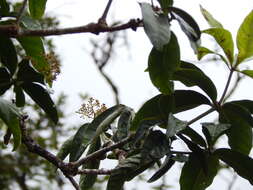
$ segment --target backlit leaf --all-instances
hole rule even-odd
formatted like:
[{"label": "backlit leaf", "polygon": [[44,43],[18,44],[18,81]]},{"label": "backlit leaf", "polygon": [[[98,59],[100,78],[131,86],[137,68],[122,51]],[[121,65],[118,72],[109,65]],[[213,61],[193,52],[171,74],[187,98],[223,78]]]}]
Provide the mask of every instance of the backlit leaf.
[{"label": "backlit leaf", "polygon": [[228,65],[227,61],[224,56],[207,48],[205,47],[199,47],[198,50],[198,55],[197,53],[198,59],[199,60],[200,60],[205,56],[210,54],[217,55],[222,61]]},{"label": "backlit leaf", "polygon": [[208,23],[210,27],[221,28],[223,28],[222,24],[217,20],[205,9],[200,5],[200,9],[202,14]]},{"label": "backlit leaf", "polygon": [[253,78],[253,70],[244,70],[240,71],[240,72],[249,77]]},{"label": "backlit leaf", "polygon": [[47,0],[29,0],[29,10],[32,17],[36,19],[40,19],[44,14],[45,8],[46,8],[46,4]]}]

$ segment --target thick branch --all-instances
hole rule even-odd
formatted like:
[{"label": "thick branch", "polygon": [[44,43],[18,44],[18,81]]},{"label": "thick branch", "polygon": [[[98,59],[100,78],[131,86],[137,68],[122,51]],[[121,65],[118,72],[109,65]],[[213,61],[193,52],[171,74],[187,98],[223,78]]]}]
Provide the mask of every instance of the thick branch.
[{"label": "thick branch", "polygon": [[136,31],[137,28],[141,26],[141,22],[143,22],[139,19],[131,19],[130,21],[124,24],[119,25],[110,27],[103,25],[105,24],[96,23],[92,23],[82,26],[66,28],[58,29],[51,29],[31,30],[25,30],[18,27],[14,25],[1,25],[0,28],[0,33],[3,33],[12,37],[33,36],[42,36],[63,35],[67,34],[88,33],[93,33],[98,35],[100,33],[107,32],[111,32],[129,29]]}]

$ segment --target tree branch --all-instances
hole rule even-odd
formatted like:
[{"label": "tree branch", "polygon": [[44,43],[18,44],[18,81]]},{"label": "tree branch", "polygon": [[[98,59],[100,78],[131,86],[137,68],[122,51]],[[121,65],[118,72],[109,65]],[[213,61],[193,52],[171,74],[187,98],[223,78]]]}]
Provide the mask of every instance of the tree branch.
[{"label": "tree branch", "polygon": [[83,169],[81,170],[80,170],[76,173],[79,174],[89,174],[104,175],[109,175],[113,173],[111,172],[113,172],[117,169]]},{"label": "tree branch", "polygon": [[79,186],[75,180],[74,179],[74,178],[66,174],[65,175],[69,180],[75,188],[76,190],[80,190]]},{"label": "tree branch", "polygon": [[233,67],[230,71],[228,79],[226,84],[222,95],[219,101],[219,104],[223,104],[222,103],[227,93],[228,89],[229,86],[231,81],[234,70]]},{"label": "tree branch", "polygon": [[103,13],[103,14],[99,20],[99,23],[106,24],[106,18],[112,3],[112,0],[108,0],[107,6],[106,7]]},{"label": "tree branch", "polygon": [[17,26],[13,25],[1,25],[0,28],[0,33],[6,34],[7,35],[11,37],[33,36],[38,36],[43,37],[43,36],[64,35],[68,34],[87,33],[92,33],[98,35],[99,33],[108,32],[112,32],[129,29],[136,31],[138,27],[142,27],[141,26],[142,21],[139,19],[132,19],[127,22],[127,23],[119,25],[109,27],[104,25],[100,23],[90,23],[86,25],[82,26],[65,28],[59,29],[48,29],[32,30],[22,29]]}]

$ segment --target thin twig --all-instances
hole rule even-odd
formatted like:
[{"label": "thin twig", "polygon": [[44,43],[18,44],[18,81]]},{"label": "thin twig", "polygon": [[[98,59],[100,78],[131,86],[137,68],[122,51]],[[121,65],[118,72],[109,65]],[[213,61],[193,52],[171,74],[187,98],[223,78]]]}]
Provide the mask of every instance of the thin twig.
[{"label": "thin twig", "polygon": [[78,167],[91,160],[92,159],[93,159],[105,154],[106,153],[113,150],[117,148],[119,148],[125,145],[126,144],[132,139],[133,135],[132,135],[128,137],[127,137],[120,141],[112,145],[101,149],[97,151],[92,153],[93,154],[90,154],[84,158],[72,163],[73,166]]},{"label": "thin twig", "polygon": [[17,27],[18,26],[12,25],[1,25],[0,28],[0,33],[3,33],[11,37],[33,36],[39,36],[41,37],[45,36],[62,35],[70,34],[87,33],[92,33],[98,35],[99,33],[108,32],[112,32],[129,29],[136,31],[137,28],[143,26],[141,25],[142,21],[139,19],[131,19],[131,20],[124,24],[119,25],[110,27],[104,25],[99,23],[92,23],[85,25],[76,27],[72,27],[59,29],[50,29],[30,30],[26,30],[28,29],[22,30]]},{"label": "thin twig", "polygon": [[222,103],[227,93],[229,85],[230,85],[233,73],[234,73],[234,69],[232,68],[230,71],[227,82],[225,86],[224,90],[221,97],[219,101],[219,104],[223,104]]},{"label": "thin twig", "polygon": [[99,23],[102,23],[100,22],[105,23],[106,23],[106,18],[107,16],[112,3],[112,0],[108,0],[107,6],[106,7],[100,19],[99,18]]},{"label": "thin twig", "polygon": [[190,125],[202,118],[211,113],[216,110],[214,108],[210,108],[210,109],[203,113],[194,118],[187,123],[187,125]]},{"label": "thin twig", "polygon": [[83,169],[81,170],[80,170],[76,173],[79,174],[89,174],[104,175],[109,175],[113,173],[113,172],[117,170],[118,169]]},{"label": "thin twig", "polygon": [[19,25],[21,19],[24,13],[27,3],[28,0],[24,0],[22,4],[22,6],[19,11],[17,17],[17,25]]},{"label": "thin twig", "polygon": [[80,190],[79,186],[75,180],[74,179],[74,178],[68,175],[65,175],[69,180],[73,186],[74,186],[76,190]]}]

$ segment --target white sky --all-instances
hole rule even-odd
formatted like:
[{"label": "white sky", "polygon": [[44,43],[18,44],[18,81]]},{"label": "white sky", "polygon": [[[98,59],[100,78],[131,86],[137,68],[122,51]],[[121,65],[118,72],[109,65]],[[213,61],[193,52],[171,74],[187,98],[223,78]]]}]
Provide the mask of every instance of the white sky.
[{"label": "white sky", "polygon": [[[69,98],[67,112],[72,114],[80,107],[81,103],[78,97],[78,92],[87,93],[97,99],[104,103],[109,107],[114,105],[114,98],[110,88],[104,80],[99,74],[94,64],[85,50],[90,50],[89,37],[95,39],[100,37],[90,34],[81,34],[79,35],[69,35],[53,37],[54,39],[63,64],[62,73],[58,78],[53,87],[55,91],[55,95],[63,91],[72,97]],[[110,76],[119,88],[120,97],[121,103],[131,107],[137,110],[144,102],[159,93],[152,85],[149,79],[148,74],[144,72],[147,66],[147,61],[148,55],[151,49],[151,45],[143,30],[140,27],[136,32],[129,30],[128,34],[130,45],[130,53],[124,49],[118,48],[114,59],[107,65],[105,70]],[[198,22],[202,30],[209,27],[201,15],[199,8],[200,4],[210,12],[221,22],[226,29],[231,30],[234,38],[236,36],[236,32],[243,19],[253,8],[253,0],[247,0],[233,1],[229,0],[174,0],[174,6],[181,8],[191,14]],[[73,0],[49,0],[47,6],[47,12],[57,16],[61,22],[61,27],[66,27],[83,25],[92,22],[96,22],[101,15],[108,0],[95,0],[91,1]],[[115,21],[127,21],[132,18],[141,18],[141,14],[139,6],[136,0],[126,0],[124,1],[114,0],[108,18],[112,18],[112,14]],[[207,63],[199,66],[212,78],[217,86],[219,92],[223,91],[227,76],[226,68],[219,63]],[[196,58],[191,49],[188,41],[181,31],[178,30],[179,26],[173,26],[178,36],[179,42],[181,46],[181,53],[182,59],[196,61]],[[253,80],[244,80],[233,98],[244,98],[253,99],[250,87],[253,86]],[[227,189],[227,183],[222,179],[215,178],[214,184],[208,189]],[[191,119],[207,109],[206,107],[202,107],[192,113],[180,115],[184,120]],[[240,179],[233,190],[240,189],[248,190],[252,188],[246,180]],[[175,190],[179,189],[175,182],[178,170],[173,169],[168,174],[168,182],[176,186]],[[78,115],[74,115],[69,123],[83,122]],[[224,174],[229,180],[232,176]],[[182,88],[182,84],[177,87]],[[213,46],[208,43],[209,47]],[[215,118],[210,116],[209,119]]]}]

